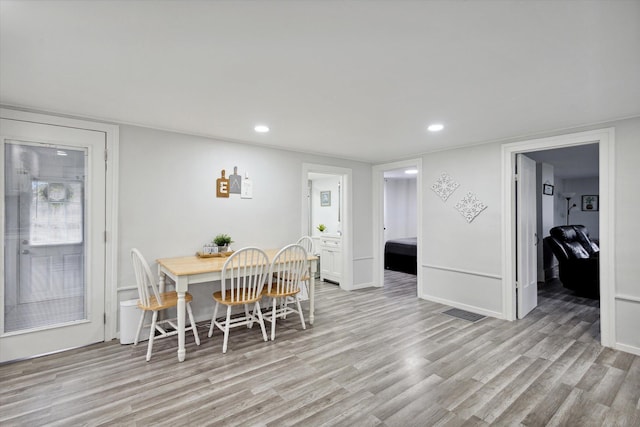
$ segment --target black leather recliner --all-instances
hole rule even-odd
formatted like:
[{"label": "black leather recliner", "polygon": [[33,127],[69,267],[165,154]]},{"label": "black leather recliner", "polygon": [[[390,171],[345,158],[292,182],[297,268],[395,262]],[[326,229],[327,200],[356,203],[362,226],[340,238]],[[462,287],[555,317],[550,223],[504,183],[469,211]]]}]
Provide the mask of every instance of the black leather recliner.
[{"label": "black leather recliner", "polygon": [[598,242],[590,239],[587,229],[582,225],[556,226],[550,230],[550,235],[544,239],[559,262],[559,278],[565,288],[572,290],[578,295],[591,298],[599,298],[599,251]]}]

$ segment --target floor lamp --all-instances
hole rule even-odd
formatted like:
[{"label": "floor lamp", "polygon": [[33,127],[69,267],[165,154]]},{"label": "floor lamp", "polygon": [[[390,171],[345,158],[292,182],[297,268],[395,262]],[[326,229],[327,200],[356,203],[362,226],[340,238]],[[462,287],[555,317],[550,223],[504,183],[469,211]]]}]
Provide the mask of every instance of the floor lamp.
[{"label": "floor lamp", "polygon": [[574,202],[572,205],[570,203],[571,199],[575,196],[576,192],[567,192],[569,193],[564,193],[563,192],[562,197],[566,199],[567,207],[567,222],[566,226],[570,224],[569,220],[570,214],[571,209],[577,206]]}]

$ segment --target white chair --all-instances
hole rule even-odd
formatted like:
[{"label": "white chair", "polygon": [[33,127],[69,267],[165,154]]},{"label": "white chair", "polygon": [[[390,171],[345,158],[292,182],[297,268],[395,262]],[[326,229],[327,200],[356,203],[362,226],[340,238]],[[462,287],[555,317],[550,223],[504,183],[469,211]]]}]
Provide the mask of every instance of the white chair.
[{"label": "white chair", "polygon": [[[314,243],[313,239],[309,236],[302,236],[296,243],[304,247],[308,255],[315,255],[315,250]],[[311,273],[311,269],[309,264],[308,277],[303,281],[300,292],[299,297],[301,301],[309,300],[309,292],[308,290],[310,285],[309,280]]]},{"label": "white chair", "polygon": [[[264,341],[268,340],[264,322],[259,303],[262,296],[265,278],[269,267],[268,258],[264,251],[253,247],[247,247],[237,251],[228,258],[223,267],[221,274],[221,291],[213,293],[213,297],[216,303],[208,336],[211,337],[215,326],[224,332],[223,353],[226,353],[230,328],[246,325],[250,329],[255,321],[261,326]],[[231,314],[233,306],[244,306],[244,316],[231,318]],[[217,315],[220,304],[227,306],[226,320],[217,321]],[[253,310],[250,314],[249,304],[253,304]]]},{"label": "white chair", "polygon": [[295,243],[301,245],[309,255],[313,255],[315,254],[314,245],[313,239],[309,236],[303,236]]},{"label": "white chair", "polygon": [[[306,329],[303,313],[301,308],[299,295],[301,286],[304,280],[308,279],[308,268],[307,253],[302,245],[292,244],[281,249],[276,255],[272,261],[269,273],[270,282],[264,294],[266,297],[272,299],[270,313],[268,310],[264,315],[264,319],[271,323],[271,340],[275,340],[275,331],[277,318],[286,318],[287,314],[292,313],[298,313],[303,329]],[[292,301],[296,303],[297,310],[289,306]]]},{"label": "white chair", "polygon": [[[137,284],[139,298],[137,304],[142,311],[134,343],[134,346],[138,344],[140,333],[144,325],[144,319],[147,312],[151,311],[152,315],[146,360],[149,361],[151,357],[153,344],[156,338],[162,338],[172,336],[177,334],[177,324],[175,318],[169,319],[158,320],[158,313],[163,310],[177,306],[177,294],[175,291],[167,292],[160,292],[158,285],[154,279],[148,264],[138,249],[133,248],[131,251],[131,256]],[[185,329],[185,331],[192,330],[196,344],[200,346],[200,342],[190,303],[193,297],[187,292],[185,298],[187,311],[191,326]],[[172,330],[167,330],[165,325],[169,325]],[[156,337],[156,330],[160,335]]]}]

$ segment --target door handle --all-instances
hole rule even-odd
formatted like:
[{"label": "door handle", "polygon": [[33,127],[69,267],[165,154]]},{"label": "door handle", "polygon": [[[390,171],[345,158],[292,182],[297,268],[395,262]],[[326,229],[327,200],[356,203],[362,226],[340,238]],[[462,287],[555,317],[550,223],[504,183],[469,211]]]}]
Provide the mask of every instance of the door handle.
[{"label": "door handle", "polygon": [[539,238],[537,234],[538,233],[534,233],[535,238],[535,242],[534,246],[538,246],[539,242]]},{"label": "door handle", "polygon": [[29,254],[29,250],[27,249],[23,249],[21,252],[21,254]]},{"label": "door handle", "polygon": [[27,245],[29,243],[28,240],[24,240],[23,239],[22,244]]}]

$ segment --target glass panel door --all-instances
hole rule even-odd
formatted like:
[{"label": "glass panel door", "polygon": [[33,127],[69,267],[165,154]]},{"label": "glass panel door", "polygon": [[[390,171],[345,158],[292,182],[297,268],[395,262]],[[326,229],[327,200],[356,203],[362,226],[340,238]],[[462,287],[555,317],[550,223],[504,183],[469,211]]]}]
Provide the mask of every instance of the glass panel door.
[{"label": "glass panel door", "polygon": [[35,356],[103,341],[105,337],[106,251],[105,232],[106,210],[106,165],[105,161],[106,133],[97,130],[0,117],[0,163],[4,167],[0,173],[0,197],[3,201],[0,231],[0,262],[0,362]]},{"label": "glass panel door", "polygon": [[4,333],[51,327],[66,323],[87,320],[87,280],[85,272],[86,251],[85,240],[85,178],[87,174],[87,148],[38,145],[8,139],[5,144],[5,248]]}]

